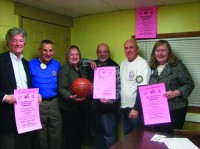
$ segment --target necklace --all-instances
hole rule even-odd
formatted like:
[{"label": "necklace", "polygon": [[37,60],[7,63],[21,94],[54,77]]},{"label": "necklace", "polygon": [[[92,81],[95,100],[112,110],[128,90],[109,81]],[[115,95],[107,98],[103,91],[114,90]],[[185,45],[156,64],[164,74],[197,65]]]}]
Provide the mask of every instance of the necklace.
[{"label": "necklace", "polygon": [[47,68],[47,65],[43,63],[41,63],[40,66],[40,68],[44,70],[45,69]]},{"label": "necklace", "polygon": [[42,62],[40,58],[39,59],[40,63],[41,61],[40,68],[44,70],[47,68],[47,65]]}]

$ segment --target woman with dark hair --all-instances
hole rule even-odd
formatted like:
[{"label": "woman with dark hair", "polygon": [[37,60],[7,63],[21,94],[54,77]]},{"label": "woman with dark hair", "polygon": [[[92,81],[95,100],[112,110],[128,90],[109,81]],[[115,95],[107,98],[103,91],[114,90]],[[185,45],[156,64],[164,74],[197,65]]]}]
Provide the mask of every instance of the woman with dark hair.
[{"label": "woman with dark hair", "polygon": [[169,111],[170,109],[171,122],[169,123],[160,124],[154,125],[154,127],[155,131],[159,131],[167,133],[173,133],[173,129],[182,129],[184,124],[187,111],[188,99],[187,99],[193,90],[194,88],[194,83],[192,78],[188,70],[181,60],[178,59],[174,54],[170,45],[167,41],[163,40],[158,40],[155,44],[151,54],[150,65],[150,66],[152,70],[152,74],[150,80],[150,84],[152,84],[164,82],[165,84],[166,89],[166,93],[165,95],[168,99]]},{"label": "woman with dark hair", "polygon": [[60,107],[63,120],[64,140],[65,148],[68,149],[80,149],[82,144],[84,129],[85,114],[87,105],[88,102],[87,102],[86,98],[78,98],[77,95],[73,95],[72,92],[71,85],[75,79],[80,78],[87,78],[87,73],[86,69],[81,62],[81,54],[78,47],[76,46],[72,46],[68,49],[67,56],[67,63],[63,66],[62,66],[58,75],[58,91],[60,96],[59,105]]}]

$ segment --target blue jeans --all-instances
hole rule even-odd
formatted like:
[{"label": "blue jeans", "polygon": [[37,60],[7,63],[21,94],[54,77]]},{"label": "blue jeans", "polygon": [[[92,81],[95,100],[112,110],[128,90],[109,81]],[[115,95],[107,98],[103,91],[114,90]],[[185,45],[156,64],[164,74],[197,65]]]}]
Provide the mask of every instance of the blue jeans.
[{"label": "blue jeans", "polygon": [[116,136],[115,131],[116,133],[116,127],[117,113],[100,113],[96,111],[92,111],[91,115],[92,117],[92,135],[94,139],[94,148],[97,149],[107,149],[111,146],[116,142]]},{"label": "blue jeans", "polygon": [[122,122],[124,133],[124,135],[126,135],[132,131],[133,130],[137,128],[138,127],[137,122],[138,124],[138,119],[131,119],[128,117],[131,110],[131,108],[123,108],[122,111]]}]

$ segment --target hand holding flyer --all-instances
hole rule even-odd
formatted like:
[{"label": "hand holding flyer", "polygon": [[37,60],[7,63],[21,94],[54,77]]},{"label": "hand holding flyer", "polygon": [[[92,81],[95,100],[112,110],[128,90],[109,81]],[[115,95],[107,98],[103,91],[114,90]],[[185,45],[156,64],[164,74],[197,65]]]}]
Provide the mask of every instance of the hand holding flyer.
[{"label": "hand holding flyer", "polygon": [[14,106],[15,110],[15,117],[18,133],[23,133],[34,130],[40,129],[42,128],[41,125],[39,112],[38,95],[39,89],[37,88],[33,88],[35,89],[20,89],[14,90],[14,95],[16,99],[17,102],[16,103]]},{"label": "hand holding flyer", "polygon": [[139,91],[142,105],[142,107],[144,118],[145,125],[156,124],[169,122],[171,121],[170,118],[169,110],[167,98],[164,96],[163,96],[166,92],[165,86],[164,83],[158,83],[160,84],[156,84],[144,86],[139,87]]},{"label": "hand holding flyer", "polygon": [[108,99],[116,99],[116,67],[100,67],[96,69],[95,68],[94,79],[93,96],[94,99],[99,99],[103,98]]}]

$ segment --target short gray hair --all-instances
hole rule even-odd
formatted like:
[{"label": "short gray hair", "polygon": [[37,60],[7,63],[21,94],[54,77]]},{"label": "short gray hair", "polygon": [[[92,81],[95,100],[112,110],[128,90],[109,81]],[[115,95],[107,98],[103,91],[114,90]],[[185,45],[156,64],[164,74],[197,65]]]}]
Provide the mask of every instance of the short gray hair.
[{"label": "short gray hair", "polygon": [[6,42],[8,47],[8,44],[11,40],[13,36],[18,35],[22,35],[24,38],[26,44],[27,36],[27,35],[26,31],[21,28],[15,27],[12,28],[7,31],[6,38]]}]

